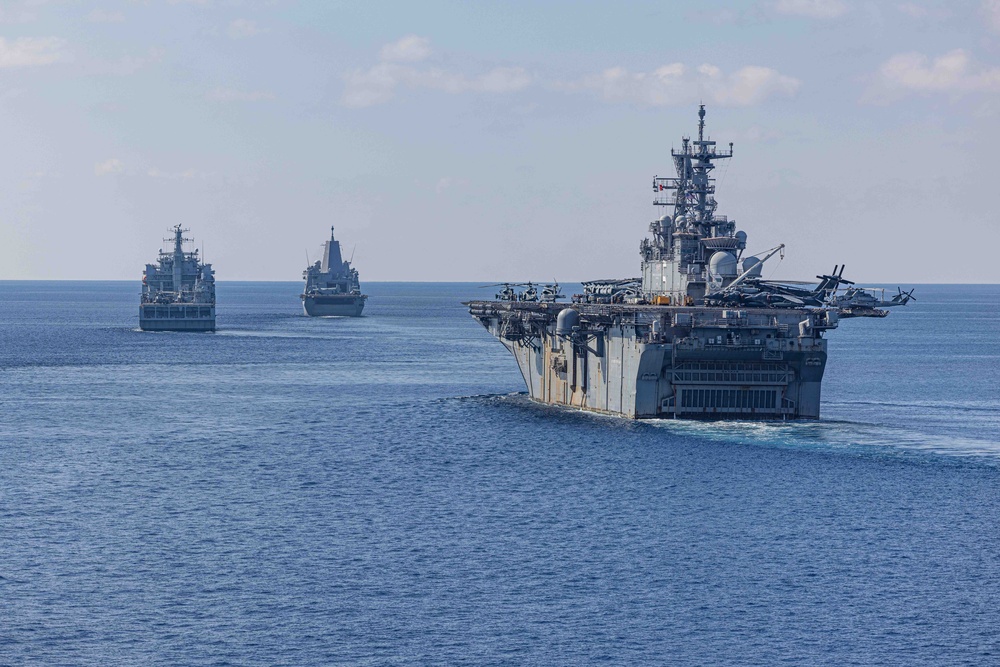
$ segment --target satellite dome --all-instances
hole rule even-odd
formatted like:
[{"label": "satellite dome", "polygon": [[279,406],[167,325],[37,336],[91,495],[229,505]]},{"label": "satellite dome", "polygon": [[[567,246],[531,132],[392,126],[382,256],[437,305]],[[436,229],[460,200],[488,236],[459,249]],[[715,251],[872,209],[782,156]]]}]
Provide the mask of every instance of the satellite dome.
[{"label": "satellite dome", "polygon": [[743,272],[749,271],[748,277],[760,277],[763,267],[763,263],[759,258],[751,256],[752,257],[747,257],[742,260],[742,268]]},{"label": "satellite dome", "polygon": [[718,278],[735,277],[737,273],[737,261],[735,256],[727,252],[720,251],[713,254],[710,259],[709,266],[712,276]]},{"label": "satellite dome", "polygon": [[747,233],[741,230],[735,233],[735,237],[740,243],[745,245],[747,238]]},{"label": "satellite dome", "polygon": [[579,327],[580,321],[580,315],[578,311],[572,308],[565,308],[557,315],[556,330],[556,336],[567,336],[573,333],[573,327]]}]

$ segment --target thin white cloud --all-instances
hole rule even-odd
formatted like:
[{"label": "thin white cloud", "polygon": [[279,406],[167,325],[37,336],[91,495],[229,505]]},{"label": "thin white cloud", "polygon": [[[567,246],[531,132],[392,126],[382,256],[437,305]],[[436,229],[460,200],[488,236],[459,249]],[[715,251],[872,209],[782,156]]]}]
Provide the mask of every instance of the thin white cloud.
[{"label": "thin white cloud", "polygon": [[165,50],[153,47],[149,49],[144,56],[128,55],[112,61],[98,61],[93,66],[94,71],[99,74],[106,74],[118,76],[129,76],[150,65],[161,62],[165,55]]},{"label": "thin white cloud", "polygon": [[818,19],[832,19],[844,15],[848,10],[848,6],[840,0],[776,0],[771,6],[776,13]]},{"label": "thin white cloud", "polygon": [[896,9],[899,13],[904,15],[911,19],[919,21],[942,21],[951,18],[952,14],[950,10],[947,6],[937,5],[928,5],[911,2],[904,2],[896,5]]},{"label": "thin white cloud", "polygon": [[501,94],[521,90],[532,83],[532,77],[525,69],[518,67],[496,67],[484,73],[471,76],[437,67],[417,64],[430,55],[429,41],[413,35],[383,47],[380,53],[381,62],[366,70],[357,70],[343,75],[346,86],[341,101],[344,106],[360,108],[388,102],[400,86],[416,89],[429,89],[454,94],[473,92]]},{"label": "thin white cloud", "polygon": [[147,175],[152,178],[172,180],[189,180],[197,178],[206,178],[209,174],[191,168],[178,172],[166,172],[156,168],[151,168],[147,170]]},{"label": "thin white cloud", "polygon": [[88,14],[88,21],[94,23],[119,23],[125,21],[125,17],[122,12],[103,10],[105,9],[95,9]]},{"label": "thin white cloud", "polygon": [[782,138],[782,132],[773,128],[767,128],[757,125],[753,125],[746,130],[743,134],[744,138],[750,142],[770,142]]},{"label": "thin white cloud", "polygon": [[105,73],[121,76],[125,76],[133,74],[143,68],[148,62],[145,58],[134,56],[125,56],[117,60],[104,64],[99,69]]},{"label": "thin white cloud", "polygon": [[714,7],[710,9],[696,9],[687,11],[684,18],[695,23],[721,25],[730,25],[745,22],[754,10],[745,8],[738,9]]},{"label": "thin white cloud", "polygon": [[52,64],[64,57],[63,50],[66,41],[55,37],[33,38],[20,38],[9,41],[0,36],[0,68],[26,67]]},{"label": "thin white cloud", "polygon": [[0,23],[7,24],[20,24],[29,23],[37,20],[37,16],[33,10],[34,3],[26,2],[4,2],[0,8]]},{"label": "thin white cloud", "polygon": [[348,107],[365,107],[386,102],[392,98],[400,85],[414,89],[423,88],[454,94],[466,92],[501,93],[515,92],[529,86],[533,79],[525,69],[517,67],[497,67],[483,74],[472,77],[438,68],[419,69],[394,63],[381,63],[368,70],[352,72],[345,76],[346,88],[341,102]]},{"label": "thin white cloud", "polygon": [[748,106],[757,104],[774,95],[792,96],[800,86],[800,81],[770,68],[759,66],[746,66],[727,75],[719,68],[708,63],[693,69],[681,63],[671,63],[649,72],[631,72],[621,67],[611,68],[573,83],[556,85],[560,88],[572,92],[590,92],[609,102],[634,104],[653,107],[684,105],[703,100],[716,104],[732,106]]},{"label": "thin white cloud", "polygon": [[906,94],[948,94],[956,96],[972,93],[1000,92],[1000,67],[989,67],[975,61],[969,53],[962,49],[957,49],[932,59],[923,54],[913,52],[894,55],[883,64],[874,78],[874,82],[866,94],[865,100],[883,104]]},{"label": "thin white cloud", "polygon": [[926,18],[930,13],[927,7],[913,3],[906,2],[897,4],[896,9],[901,13],[915,19],[919,19]]},{"label": "thin white cloud", "polygon": [[[439,196],[446,196],[452,192],[459,191],[463,188],[467,187],[469,183],[468,179],[446,175],[439,178],[433,186],[434,193]],[[418,179],[414,182],[422,188],[428,186],[427,182]]]},{"label": "thin white cloud", "polygon": [[227,28],[227,33],[230,38],[235,39],[243,39],[253,37],[267,31],[261,28],[252,20],[239,18],[232,21]]},{"label": "thin white cloud", "polygon": [[252,91],[248,92],[230,88],[217,88],[207,93],[206,98],[211,101],[223,103],[236,102],[247,102],[266,101],[276,99],[272,93],[264,91]]},{"label": "thin white cloud", "polygon": [[112,158],[102,162],[96,163],[94,167],[94,173],[98,176],[110,175],[122,173],[124,168],[123,164],[118,158]]},{"label": "thin white cloud", "polygon": [[[631,72],[623,68],[612,68],[574,82],[558,82],[551,85],[553,89],[568,92],[590,92],[609,102],[622,102],[650,106],[681,105],[703,100],[722,105],[739,106],[755,105],[774,95],[794,95],[801,84],[798,80],[767,67],[747,66],[727,74],[711,64],[690,68],[681,63],[672,63],[648,72]],[[379,63],[367,69],[355,70],[344,75],[345,87],[341,102],[344,106],[362,108],[384,103],[392,99],[399,88],[435,90],[452,94],[471,92],[501,94],[520,91],[535,83],[535,78],[523,67],[496,67],[477,75],[468,75],[421,62],[431,55],[429,40],[412,35],[382,47]]]},{"label": "thin white cloud", "polygon": [[996,32],[1000,33],[1000,0],[984,0],[982,4],[982,10],[990,27]]},{"label": "thin white cloud", "polygon": [[453,185],[454,179],[449,176],[444,176],[438,180],[437,184],[435,187],[435,191],[438,195],[442,193]]},{"label": "thin white cloud", "polygon": [[408,35],[395,42],[384,45],[380,52],[380,59],[384,62],[414,62],[422,60],[430,55],[429,40],[415,35]]},{"label": "thin white cloud", "polygon": [[472,89],[493,93],[505,93],[518,91],[528,86],[532,79],[525,69],[518,67],[499,67],[491,70],[480,77],[472,85]]}]

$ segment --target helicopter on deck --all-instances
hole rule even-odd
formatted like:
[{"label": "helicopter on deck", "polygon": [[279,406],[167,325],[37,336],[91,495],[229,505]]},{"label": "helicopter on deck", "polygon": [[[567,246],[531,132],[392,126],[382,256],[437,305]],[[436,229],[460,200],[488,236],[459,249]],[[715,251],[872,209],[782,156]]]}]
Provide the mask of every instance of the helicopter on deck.
[{"label": "helicopter on deck", "polygon": [[[498,301],[529,302],[536,302],[551,303],[563,297],[558,282],[539,284],[530,281],[522,283],[508,282],[481,286],[482,288],[497,287],[503,287],[495,296]],[[519,293],[515,288],[523,288]],[[538,286],[542,287],[539,293]]]},{"label": "helicopter on deck", "polygon": [[836,265],[832,273],[817,276],[820,282],[816,284],[797,281],[788,281],[766,280],[759,277],[748,277],[741,283],[734,282],[727,289],[705,296],[705,304],[717,306],[737,305],[751,307],[791,307],[802,306],[821,307],[826,306],[841,284],[851,285],[855,283],[842,277],[844,266]]}]

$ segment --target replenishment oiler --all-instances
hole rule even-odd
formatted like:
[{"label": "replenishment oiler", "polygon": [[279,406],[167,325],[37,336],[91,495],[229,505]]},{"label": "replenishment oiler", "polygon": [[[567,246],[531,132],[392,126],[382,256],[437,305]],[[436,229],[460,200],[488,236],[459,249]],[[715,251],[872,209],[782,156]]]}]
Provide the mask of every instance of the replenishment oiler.
[{"label": "replenishment oiler", "polygon": [[210,264],[202,263],[197,250],[184,252],[183,243],[192,240],[182,237],[187,230],[177,225],[172,229],[173,238],[163,240],[173,242],[172,252],[160,250],[157,264],[147,264],[143,275],[139,320],[140,329],[147,331],[185,331],[210,332],[216,329],[216,304],[214,271]]},{"label": "replenishment oiler", "polygon": [[[654,204],[673,208],[650,225],[651,236],[640,243],[641,277],[587,282],[571,304],[560,303],[558,289],[539,292],[531,285],[519,293],[509,284],[491,301],[468,301],[469,312],[513,353],[533,401],[634,418],[815,419],[820,417],[821,384],[827,360],[825,333],[837,327],[841,316],[884,317],[884,311],[837,301],[839,286],[853,284],[842,278],[843,267],[820,277],[816,286],[765,280],[760,276],[765,261],[784,250],[784,245],[753,255],[746,255],[747,236],[732,219],[716,214],[714,161],[732,157],[732,144],[723,150],[704,135],[704,105],[700,107],[697,141],[684,137],[680,149],[670,151],[677,176],[653,178]],[[879,305],[905,305],[906,298]]]},{"label": "replenishment oiler", "polygon": [[307,267],[302,276],[306,281],[303,293],[300,296],[305,314],[309,316],[361,316],[368,295],[361,294],[358,272],[351,266],[351,262],[343,260],[340,244],[334,237],[332,226],[330,240],[325,242],[321,260]]}]

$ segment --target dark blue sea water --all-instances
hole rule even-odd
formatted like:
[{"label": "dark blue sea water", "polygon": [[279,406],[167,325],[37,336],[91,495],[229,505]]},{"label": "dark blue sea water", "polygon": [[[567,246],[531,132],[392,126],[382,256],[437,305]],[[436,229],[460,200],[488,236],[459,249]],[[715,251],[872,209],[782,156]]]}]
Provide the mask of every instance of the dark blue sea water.
[{"label": "dark blue sea water", "polygon": [[883,320],[847,320],[832,334],[821,422],[779,424],[641,423],[537,406],[526,400],[514,360],[466,313],[459,301],[485,293],[469,284],[366,284],[371,297],[364,319],[310,319],[299,315],[298,283],[221,283],[217,335],[137,332],[138,283],[0,283],[0,665],[276,665],[1000,664],[1000,286],[920,286],[916,302]]}]

